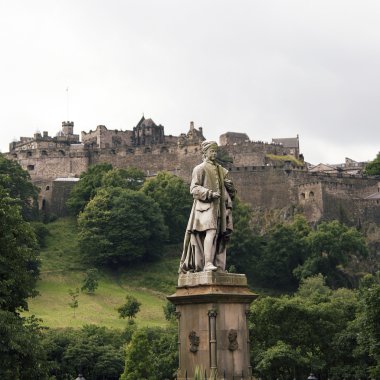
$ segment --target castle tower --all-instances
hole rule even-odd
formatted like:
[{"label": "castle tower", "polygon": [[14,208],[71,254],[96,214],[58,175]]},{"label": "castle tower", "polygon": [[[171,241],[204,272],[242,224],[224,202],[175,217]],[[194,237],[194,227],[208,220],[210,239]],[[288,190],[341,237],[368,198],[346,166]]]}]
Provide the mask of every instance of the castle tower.
[{"label": "castle tower", "polygon": [[63,135],[67,136],[68,135],[73,135],[74,122],[70,121],[63,121],[62,124],[62,129]]}]

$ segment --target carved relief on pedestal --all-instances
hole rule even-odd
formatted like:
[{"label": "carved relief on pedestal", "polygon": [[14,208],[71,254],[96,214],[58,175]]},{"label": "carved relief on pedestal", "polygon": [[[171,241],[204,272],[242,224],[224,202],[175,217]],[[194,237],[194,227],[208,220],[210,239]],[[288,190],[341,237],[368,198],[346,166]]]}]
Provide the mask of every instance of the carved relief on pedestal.
[{"label": "carved relief on pedestal", "polygon": [[199,335],[198,337],[196,333],[193,329],[189,334],[190,346],[190,351],[194,353],[195,353],[198,351],[200,340]]}]

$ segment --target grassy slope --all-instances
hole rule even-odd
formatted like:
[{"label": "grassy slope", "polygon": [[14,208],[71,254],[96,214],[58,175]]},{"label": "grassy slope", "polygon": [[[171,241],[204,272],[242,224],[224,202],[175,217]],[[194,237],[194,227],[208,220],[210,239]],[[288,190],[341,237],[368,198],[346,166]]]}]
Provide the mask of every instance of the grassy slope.
[{"label": "grassy slope", "polygon": [[79,297],[79,306],[76,311],[76,318],[73,317],[73,311],[69,305],[71,299],[68,293],[69,289],[80,288],[83,280],[86,268],[80,261],[76,233],[76,224],[74,219],[65,218],[56,221],[48,225],[51,234],[47,238],[47,247],[41,251],[41,274],[37,289],[41,294],[35,298],[29,300],[29,313],[43,319],[43,324],[50,327],[80,327],[85,324],[96,324],[114,328],[122,328],[126,326],[126,321],[118,318],[116,308],[122,304],[127,294],[135,296],[142,304],[136,320],[139,325],[160,326],[166,325],[162,309],[166,301],[165,296],[175,292],[179,254],[179,247],[169,247],[162,261],[155,263],[146,264],[124,270],[118,273],[103,271],[99,286],[94,295],[81,293]]}]

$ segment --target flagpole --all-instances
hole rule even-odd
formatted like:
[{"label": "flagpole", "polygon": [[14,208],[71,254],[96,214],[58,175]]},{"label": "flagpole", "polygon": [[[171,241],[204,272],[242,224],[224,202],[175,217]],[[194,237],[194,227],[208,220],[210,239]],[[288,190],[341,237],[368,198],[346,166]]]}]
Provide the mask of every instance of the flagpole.
[{"label": "flagpole", "polygon": [[67,121],[69,121],[69,89],[67,86],[66,90],[67,106]]}]

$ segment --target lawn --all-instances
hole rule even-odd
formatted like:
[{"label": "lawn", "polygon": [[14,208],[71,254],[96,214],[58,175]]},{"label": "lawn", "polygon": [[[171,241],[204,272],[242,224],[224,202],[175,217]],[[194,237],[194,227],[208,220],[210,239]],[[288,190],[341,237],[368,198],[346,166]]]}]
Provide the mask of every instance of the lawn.
[{"label": "lawn", "polygon": [[116,309],[123,303],[127,294],[134,295],[142,305],[136,319],[139,326],[165,326],[167,323],[164,317],[163,308],[166,302],[165,296],[175,292],[180,246],[168,246],[164,257],[158,262],[143,264],[116,272],[102,271],[98,289],[94,294],[80,293],[78,300],[79,307],[74,311],[69,305],[71,298],[69,294],[70,289],[80,288],[85,275],[86,267],[81,261],[78,246],[76,224],[75,220],[70,218],[63,218],[47,225],[50,234],[47,238],[46,247],[42,249],[40,257],[41,261],[41,275],[37,287],[40,295],[29,300],[29,312],[24,315],[34,315],[43,320],[43,325],[54,328],[71,327],[80,327],[86,324],[95,324],[113,328],[123,328],[128,322],[119,318]]}]

